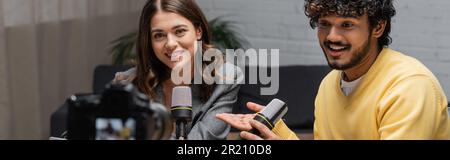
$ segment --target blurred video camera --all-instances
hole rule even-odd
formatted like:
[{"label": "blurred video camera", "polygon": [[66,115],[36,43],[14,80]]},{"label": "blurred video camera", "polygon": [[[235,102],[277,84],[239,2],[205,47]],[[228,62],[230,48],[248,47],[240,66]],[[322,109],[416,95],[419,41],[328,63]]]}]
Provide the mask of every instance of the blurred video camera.
[{"label": "blurred video camera", "polygon": [[141,93],[131,84],[108,84],[104,92],[100,95],[89,94],[83,95],[72,95],[67,101],[69,105],[68,126],[67,139],[72,140],[155,140],[168,139],[172,131],[172,127],[170,114],[163,105],[156,103],[150,103],[149,99],[146,94]]}]

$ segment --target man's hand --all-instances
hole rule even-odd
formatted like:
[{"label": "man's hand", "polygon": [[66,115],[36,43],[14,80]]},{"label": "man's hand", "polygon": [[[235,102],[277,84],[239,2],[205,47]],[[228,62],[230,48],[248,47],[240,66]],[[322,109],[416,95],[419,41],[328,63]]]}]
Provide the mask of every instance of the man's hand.
[{"label": "man's hand", "polygon": [[254,129],[259,130],[261,137],[254,134],[250,133],[246,131],[242,131],[240,135],[243,138],[249,140],[280,140],[280,137],[273,133],[271,130],[261,123],[257,121],[253,120],[251,120],[250,123],[251,127],[256,128]]},{"label": "man's hand", "polygon": [[248,131],[252,129],[252,127],[249,122],[250,121],[255,117],[255,114],[236,114],[222,113],[216,115],[217,118],[231,125],[232,127],[242,131]]},{"label": "man's hand", "polygon": [[[221,120],[229,124],[234,128],[241,130],[241,137],[245,139],[252,140],[261,140],[265,139],[270,140],[276,140],[281,139],[276,135],[268,128],[262,124],[254,120],[255,114],[233,114],[223,113],[221,114],[217,114],[216,117]],[[251,110],[255,112],[259,112],[265,107],[263,106],[255,103],[249,102],[248,104],[247,102],[247,107]],[[253,127],[254,128],[260,131],[262,138],[256,135],[252,134],[246,131],[250,131]]]},{"label": "man's hand", "polygon": [[[250,131],[252,128],[251,124],[248,122],[251,121],[255,116],[255,114],[236,114],[223,113],[215,115],[217,118],[229,124],[234,128],[238,129],[242,131]],[[255,103],[249,102],[248,104],[247,102],[247,107],[251,110],[255,112],[259,112],[265,107]]]}]

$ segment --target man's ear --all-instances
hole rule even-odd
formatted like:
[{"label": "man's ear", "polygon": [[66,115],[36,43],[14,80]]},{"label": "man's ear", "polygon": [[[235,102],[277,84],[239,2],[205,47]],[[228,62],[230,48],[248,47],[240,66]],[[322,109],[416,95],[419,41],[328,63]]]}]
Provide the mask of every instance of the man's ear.
[{"label": "man's ear", "polygon": [[203,32],[201,27],[199,26],[196,30],[196,36],[197,40],[201,40],[202,38]]},{"label": "man's ear", "polygon": [[376,38],[380,38],[383,34],[385,30],[387,22],[386,21],[383,21],[379,22],[379,24],[377,26],[376,25],[372,32],[372,35]]}]

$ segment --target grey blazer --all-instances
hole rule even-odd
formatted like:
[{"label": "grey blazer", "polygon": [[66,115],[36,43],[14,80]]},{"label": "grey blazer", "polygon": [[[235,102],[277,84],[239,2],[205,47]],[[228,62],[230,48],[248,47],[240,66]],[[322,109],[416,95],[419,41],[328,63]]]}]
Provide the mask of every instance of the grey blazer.
[{"label": "grey blazer", "polygon": [[[202,101],[200,97],[201,90],[198,85],[191,85],[192,90],[193,120],[190,124],[191,129],[188,135],[188,140],[223,140],[227,138],[231,128],[229,125],[215,117],[217,113],[231,113],[234,104],[237,100],[237,96],[240,88],[240,84],[244,81],[242,71],[237,67],[231,64],[225,64],[219,71],[219,75],[223,75],[223,77],[228,77],[228,80],[232,79],[233,83],[226,83],[216,84],[215,88],[209,99],[205,102]],[[133,68],[125,72],[120,72],[115,75],[119,75],[134,76],[135,72],[135,68]],[[163,98],[162,87],[157,85],[156,91],[160,98],[158,102],[162,102]],[[172,134],[172,139],[175,137]]]}]

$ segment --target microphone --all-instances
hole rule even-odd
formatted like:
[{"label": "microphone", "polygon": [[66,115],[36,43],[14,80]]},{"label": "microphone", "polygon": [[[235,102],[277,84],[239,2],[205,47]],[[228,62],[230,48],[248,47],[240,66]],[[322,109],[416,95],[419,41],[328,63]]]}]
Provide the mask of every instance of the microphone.
[{"label": "microphone", "polygon": [[172,117],[176,122],[176,139],[180,140],[184,140],[187,139],[187,126],[188,122],[192,121],[192,97],[191,88],[189,87],[183,86],[173,87],[172,96],[171,111]]},{"label": "microphone", "polygon": [[[274,99],[261,111],[258,113],[256,113],[256,115],[254,119],[255,120],[262,123],[263,124],[271,130],[272,130],[277,122],[287,113],[288,109],[286,103],[278,99]],[[250,132],[251,133],[258,135],[260,135],[260,132],[256,129],[253,128]]]}]

